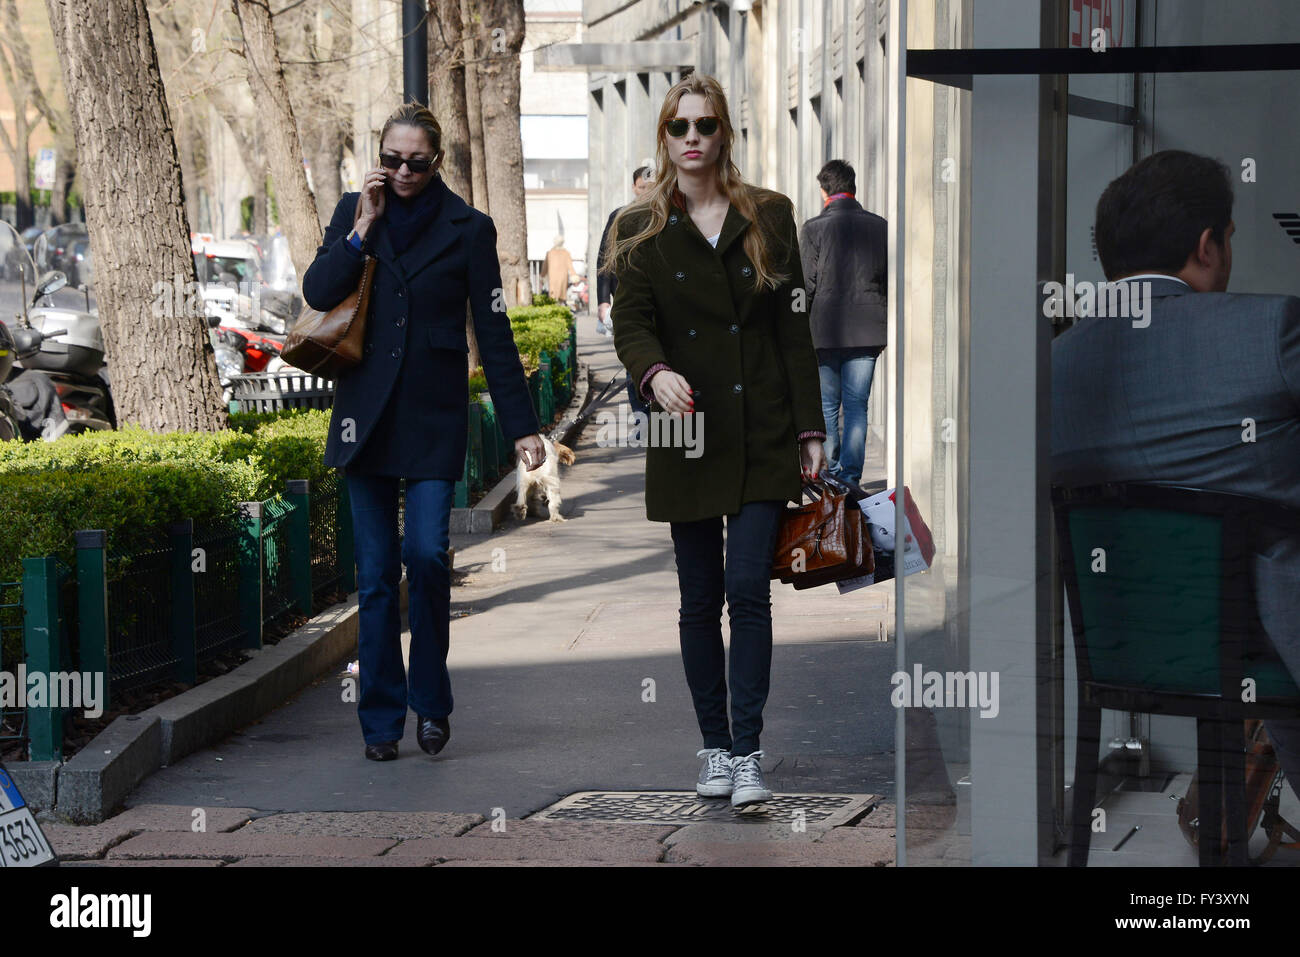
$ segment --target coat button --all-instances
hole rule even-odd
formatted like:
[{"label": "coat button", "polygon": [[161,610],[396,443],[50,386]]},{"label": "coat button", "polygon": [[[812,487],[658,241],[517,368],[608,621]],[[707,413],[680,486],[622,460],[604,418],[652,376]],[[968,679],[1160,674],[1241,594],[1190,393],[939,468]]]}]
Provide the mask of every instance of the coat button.
[{"label": "coat button", "polygon": [[365,354],[368,355],[373,353],[373,343],[366,343],[364,350]]},{"label": "coat button", "polygon": [[741,272],[742,276],[748,278],[753,274],[753,270],[751,266],[746,265],[742,267]]},{"label": "coat button", "polygon": [[736,393],[740,393],[743,389],[742,384],[738,383],[733,386],[733,391]]},{"label": "coat button", "polygon": [[674,213],[669,215],[668,220],[669,225],[676,225],[678,218],[677,214]]},{"label": "coat button", "polygon": [[729,331],[734,334],[738,333],[739,329],[739,325],[734,323],[729,326]]},{"label": "coat button", "polygon": [[399,328],[404,326],[406,322],[406,318],[404,315],[400,315],[395,318],[395,323]]},{"label": "coat button", "polygon": [[393,349],[391,355],[395,358],[400,358],[402,351],[400,346]]},{"label": "coat button", "polygon": [[688,336],[693,338],[697,335],[697,331],[693,328],[688,330]]},{"label": "coat button", "polygon": [[674,274],[674,278],[679,281],[684,281],[686,277],[685,271],[678,271]]},{"label": "coat button", "polygon": [[404,289],[399,288],[397,291],[397,296],[400,298],[404,298]]}]

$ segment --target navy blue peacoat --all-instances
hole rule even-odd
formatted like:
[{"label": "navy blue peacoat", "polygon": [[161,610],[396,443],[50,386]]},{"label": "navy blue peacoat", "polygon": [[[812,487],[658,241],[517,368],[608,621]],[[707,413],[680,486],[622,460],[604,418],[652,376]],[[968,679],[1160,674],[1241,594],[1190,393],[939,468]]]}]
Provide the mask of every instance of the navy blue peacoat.
[{"label": "navy blue peacoat", "polygon": [[[437,218],[400,256],[395,255],[381,216],[368,233],[364,251],[377,259],[362,362],[337,378],[324,464],[374,474],[408,477],[458,479],[462,476],[468,438],[468,379],[465,319],[468,300],[489,389],[504,435],[511,440],[539,432],[539,423],[506,313],[492,218],[468,205],[436,176],[427,188],[445,191]],[[314,261],[303,277],[303,299],[316,310],[333,308],[355,289],[362,274],[363,256],[347,242],[360,194],[355,192],[341,197]]]}]

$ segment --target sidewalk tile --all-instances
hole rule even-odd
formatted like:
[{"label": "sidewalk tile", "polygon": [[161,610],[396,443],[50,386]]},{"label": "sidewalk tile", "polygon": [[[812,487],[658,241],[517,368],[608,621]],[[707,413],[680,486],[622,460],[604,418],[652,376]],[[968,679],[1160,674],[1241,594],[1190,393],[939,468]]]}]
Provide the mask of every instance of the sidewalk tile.
[{"label": "sidewalk tile", "polygon": [[60,866],[77,867],[109,868],[120,867],[165,867],[182,866],[205,867],[218,867],[225,866],[225,862],[218,859],[178,859],[118,859],[77,861],[62,861]]},{"label": "sidewalk tile", "polygon": [[351,857],[290,856],[278,857],[263,856],[243,858],[225,866],[236,867],[407,867],[414,868],[431,866],[437,862],[433,856],[421,857],[412,855],[404,858],[395,858],[390,855],[381,856]]},{"label": "sidewalk tile", "polygon": [[304,857],[358,857],[379,855],[396,842],[386,838],[335,837],[307,837],[271,834],[151,832],[139,835],[111,849],[108,853],[109,859],[128,858],[217,858],[230,860],[255,856]]},{"label": "sidewalk tile", "polygon": [[460,835],[484,821],[482,814],[439,812],[301,812],[276,814],[258,818],[239,830],[240,834],[273,834],[387,838],[404,840],[428,837],[452,837]]}]

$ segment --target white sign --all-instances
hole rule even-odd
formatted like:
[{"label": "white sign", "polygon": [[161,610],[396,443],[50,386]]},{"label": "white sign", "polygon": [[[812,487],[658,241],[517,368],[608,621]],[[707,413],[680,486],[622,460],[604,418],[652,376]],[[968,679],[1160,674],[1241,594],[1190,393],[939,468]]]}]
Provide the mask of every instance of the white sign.
[{"label": "white sign", "polygon": [[39,151],[36,159],[34,173],[34,188],[44,190],[50,190],[54,188],[55,178],[56,154],[53,149],[46,148]]},{"label": "white sign", "polygon": [[26,805],[16,785],[0,766],[0,868],[33,866],[54,860],[55,856],[30,810]]}]

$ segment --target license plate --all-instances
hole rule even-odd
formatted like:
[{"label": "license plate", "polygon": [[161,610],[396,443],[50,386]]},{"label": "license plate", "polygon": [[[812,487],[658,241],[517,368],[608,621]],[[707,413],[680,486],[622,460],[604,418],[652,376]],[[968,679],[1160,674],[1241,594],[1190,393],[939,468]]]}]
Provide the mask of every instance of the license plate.
[{"label": "license plate", "polygon": [[0,867],[30,867],[53,861],[55,856],[34,817],[11,778],[0,767]]}]

